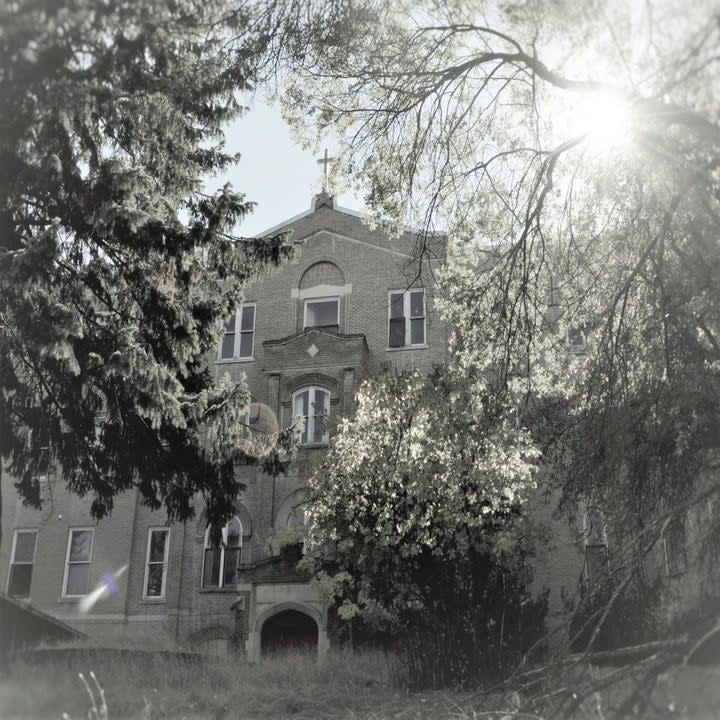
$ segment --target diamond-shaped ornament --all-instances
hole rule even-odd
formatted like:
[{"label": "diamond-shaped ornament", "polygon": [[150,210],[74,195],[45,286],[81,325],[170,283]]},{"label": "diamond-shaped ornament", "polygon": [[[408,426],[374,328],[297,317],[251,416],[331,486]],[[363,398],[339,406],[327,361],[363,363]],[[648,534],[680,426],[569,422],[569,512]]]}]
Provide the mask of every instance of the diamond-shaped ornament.
[{"label": "diamond-shaped ornament", "polygon": [[319,350],[315,344],[313,342],[307,349],[307,353],[311,356],[309,357],[314,358],[315,356],[319,351]]}]

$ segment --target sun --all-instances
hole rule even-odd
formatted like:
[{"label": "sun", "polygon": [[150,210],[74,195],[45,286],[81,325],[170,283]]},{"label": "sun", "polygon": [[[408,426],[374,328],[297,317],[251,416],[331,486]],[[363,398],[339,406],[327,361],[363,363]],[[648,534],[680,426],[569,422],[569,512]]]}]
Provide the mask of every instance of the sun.
[{"label": "sun", "polygon": [[586,135],[590,147],[599,152],[609,151],[627,143],[632,138],[632,113],[627,99],[616,93],[606,92],[586,93],[579,97],[573,108],[571,121],[576,135]]}]

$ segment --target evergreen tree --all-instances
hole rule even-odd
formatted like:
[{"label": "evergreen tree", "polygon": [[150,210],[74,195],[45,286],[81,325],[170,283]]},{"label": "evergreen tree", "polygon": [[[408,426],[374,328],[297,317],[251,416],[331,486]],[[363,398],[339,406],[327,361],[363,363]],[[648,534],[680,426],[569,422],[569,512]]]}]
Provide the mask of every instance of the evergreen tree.
[{"label": "evergreen tree", "polygon": [[[209,368],[223,322],[242,299],[243,285],[258,271],[281,261],[291,250],[283,236],[251,241],[232,235],[235,224],[253,205],[228,186],[208,195],[203,190],[203,179],[237,161],[223,150],[222,126],[241,112],[237,92],[249,88],[266,39],[256,18],[219,0],[32,1],[4,4],[0,10],[0,415],[0,452],[23,500],[38,507],[51,489],[44,486],[49,468],[72,492],[92,497],[92,514],[99,519],[111,511],[116,494],[135,487],[151,508],[165,507],[170,518],[188,518],[195,494],[202,495],[210,522],[222,525],[240,488],[233,469],[234,462],[255,462],[241,451],[234,432],[249,399],[244,383],[214,382]],[[277,471],[284,462],[277,450],[262,460]]]}]

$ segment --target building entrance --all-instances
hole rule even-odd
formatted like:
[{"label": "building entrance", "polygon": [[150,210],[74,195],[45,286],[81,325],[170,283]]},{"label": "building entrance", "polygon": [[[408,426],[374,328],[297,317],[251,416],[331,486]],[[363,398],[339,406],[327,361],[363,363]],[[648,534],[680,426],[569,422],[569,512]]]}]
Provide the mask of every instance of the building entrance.
[{"label": "building entrance", "polygon": [[318,627],[315,621],[309,616],[297,610],[287,610],[276,614],[266,620],[261,630],[261,650],[263,656],[270,655],[289,650],[295,650],[317,652],[318,636]]}]

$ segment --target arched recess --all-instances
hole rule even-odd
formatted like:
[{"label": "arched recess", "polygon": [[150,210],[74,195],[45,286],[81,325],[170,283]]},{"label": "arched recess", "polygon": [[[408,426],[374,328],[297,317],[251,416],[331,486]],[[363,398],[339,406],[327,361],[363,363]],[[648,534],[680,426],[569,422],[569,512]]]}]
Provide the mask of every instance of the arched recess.
[{"label": "arched recess", "polygon": [[302,271],[298,283],[298,289],[303,290],[318,286],[341,286],[345,284],[345,280],[343,272],[335,263],[328,260],[322,260],[311,264]]},{"label": "arched recess", "polygon": [[[239,518],[242,525],[242,537],[243,541],[247,540],[252,537],[253,525],[252,517],[246,507],[240,502],[236,502],[235,506],[235,515]],[[207,517],[204,510],[198,513],[198,518],[196,524],[196,541],[203,542],[207,528]]]},{"label": "arched recess", "polygon": [[280,505],[274,520],[274,525],[275,529],[287,528],[289,519],[294,511],[305,502],[307,494],[307,488],[303,487],[292,492],[286,496]]},{"label": "arched recess", "polygon": [[338,397],[339,384],[338,380],[327,374],[318,372],[312,372],[310,373],[304,373],[288,379],[283,383],[284,396],[283,401],[289,401],[292,394],[296,391],[307,386],[317,386],[325,388],[330,391],[332,397]]},{"label": "arched recess", "polygon": [[260,636],[260,648],[262,656],[288,650],[297,650],[317,652],[323,619],[319,612],[313,608],[298,603],[289,602],[279,604],[268,609],[258,617],[255,626]]},{"label": "arched recess", "polygon": [[275,615],[286,610],[295,610],[308,615],[313,619],[321,630],[325,629],[325,622],[323,614],[314,607],[301,603],[291,601],[275,604],[258,615],[253,626],[255,631],[260,631],[266,620]]}]

